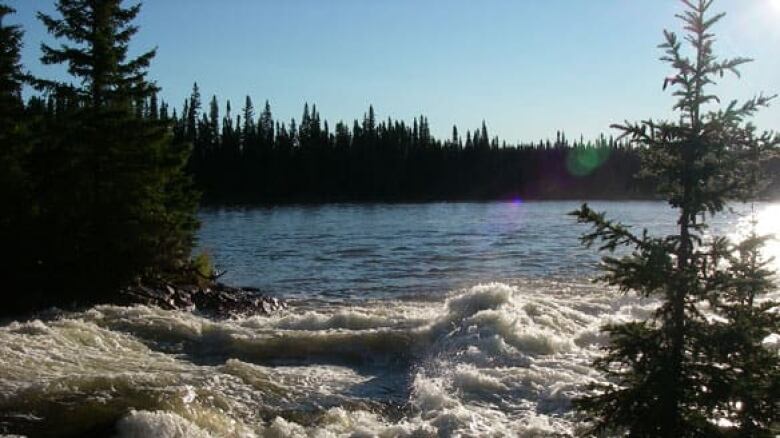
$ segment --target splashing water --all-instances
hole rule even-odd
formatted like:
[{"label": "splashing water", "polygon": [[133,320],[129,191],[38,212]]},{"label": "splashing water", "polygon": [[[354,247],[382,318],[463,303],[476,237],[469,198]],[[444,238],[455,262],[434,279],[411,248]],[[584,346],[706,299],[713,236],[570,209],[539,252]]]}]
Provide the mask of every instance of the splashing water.
[{"label": "splashing water", "polygon": [[46,321],[14,322],[0,330],[0,420],[7,431],[38,436],[77,435],[93,431],[111,431],[120,437],[161,436],[400,436],[503,435],[536,436],[565,435],[574,431],[570,402],[584,383],[597,378],[587,365],[604,339],[597,328],[605,322],[647,316],[654,303],[621,296],[584,284],[531,281],[522,286],[497,283],[480,285],[452,294],[442,302],[400,300],[311,308],[302,303],[277,316],[211,321],[188,313],[165,311],[156,308],[103,306]]},{"label": "splashing water", "polygon": [[[214,258],[235,276],[228,281],[269,289],[294,299],[289,309],[273,316],[214,321],[193,314],[146,307],[99,306],[83,311],[0,326],[0,432],[36,436],[196,437],[287,437],[570,436],[578,427],[570,402],[588,383],[600,378],[589,365],[607,339],[598,329],[604,324],[648,317],[657,303],[619,294],[583,279],[593,273],[594,252],[578,247],[579,229],[565,215],[576,203],[522,203],[384,206],[339,206],[208,213],[202,241],[219,248]],[[630,224],[645,224],[655,234],[674,231],[665,227],[675,219],[666,205],[659,203],[616,203],[600,206]],[[778,204],[766,204],[758,208],[759,233],[778,233]],[[721,216],[712,231],[740,236],[749,217]],[[780,255],[776,240],[767,246],[767,255]],[[765,341],[771,348],[780,348],[779,335]]]}]

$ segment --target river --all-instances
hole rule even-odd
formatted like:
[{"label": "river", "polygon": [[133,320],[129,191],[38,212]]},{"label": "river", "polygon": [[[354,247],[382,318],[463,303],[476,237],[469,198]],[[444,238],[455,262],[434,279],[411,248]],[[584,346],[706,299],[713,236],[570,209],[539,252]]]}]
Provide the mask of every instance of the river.
[{"label": "river", "polygon": [[[0,432],[45,436],[188,437],[227,436],[298,437],[569,436],[577,429],[570,403],[588,382],[601,378],[588,366],[606,340],[599,330],[603,324],[647,317],[656,304],[651,300],[625,296],[589,280],[597,274],[598,255],[578,244],[578,237],[588,229],[565,214],[579,205],[574,202],[518,202],[292,206],[202,210],[199,249],[210,253],[229,284],[259,288],[262,292],[290,300],[290,308],[273,316],[213,321],[195,314],[144,307],[99,306],[76,313],[56,313],[31,321],[7,321],[0,328]],[[655,202],[595,202],[593,206],[620,220],[657,234],[673,231],[674,213],[666,204]],[[711,232],[737,236],[748,230],[750,206],[736,206],[738,212],[715,217]],[[758,204],[754,210],[760,233],[780,233],[780,204]],[[765,250],[768,255],[780,255],[780,246],[772,241]]]}]

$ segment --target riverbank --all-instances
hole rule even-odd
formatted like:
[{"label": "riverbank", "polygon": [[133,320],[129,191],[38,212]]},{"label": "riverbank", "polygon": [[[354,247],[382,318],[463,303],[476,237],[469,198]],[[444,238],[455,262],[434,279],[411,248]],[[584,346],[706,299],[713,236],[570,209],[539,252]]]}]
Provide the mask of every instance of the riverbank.
[{"label": "riverbank", "polygon": [[287,308],[287,302],[279,298],[263,294],[259,289],[250,287],[234,287],[218,282],[211,282],[206,285],[183,285],[165,282],[155,282],[157,283],[137,284],[123,288],[119,292],[91,305],[75,303],[69,306],[51,307],[44,306],[24,312],[3,315],[0,322],[23,321],[39,319],[48,319],[57,315],[83,311],[97,305],[134,306],[153,306],[163,310],[192,312],[201,316],[216,319],[222,319],[234,317],[266,316]]},{"label": "riverbank", "polygon": [[242,288],[229,286],[219,282],[215,282],[207,286],[179,285],[168,283],[160,283],[153,287],[142,285],[131,286],[122,290],[113,304],[125,306],[142,305],[158,307],[165,310],[174,310],[195,311],[202,315],[217,318],[224,318],[242,316],[269,315],[287,307],[287,303],[277,298],[264,295],[256,288]]}]

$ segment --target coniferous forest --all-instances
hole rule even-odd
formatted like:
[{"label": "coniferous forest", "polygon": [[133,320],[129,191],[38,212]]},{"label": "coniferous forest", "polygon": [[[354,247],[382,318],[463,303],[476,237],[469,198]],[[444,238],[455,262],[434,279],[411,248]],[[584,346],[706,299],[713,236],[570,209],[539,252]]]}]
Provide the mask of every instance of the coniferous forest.
[{"label": "coniferous forest", "polygon": [[[442,140],[432,136],[427,118],[420,115],[410,123],[389,119],[379,121],[372,105],[363,116],[349,124],[340,121],[332,127],[321,116],[316,106],[305,104],[300,122],[293,119],[288,123],[276,121],[267,100],[258,115],[249,96],[238,112],[227,102],[223,109],[214,95],[205,107],[196,83],[189,100],[169,117],[167,108],[163,105],[161,118],[171,117],[175,138],[193,144],[193,150],[188,168],[209,203],[238,202],[390,201],[593,198],[646,198],[653,193],[634,178],[639,166],[638,156],[628,145],[603,136],[594,142],[569,141],[564,132],[557,132],[554,141],[544,140],[534,144],[509,145],[490,135],[485,121],[477,129],[462,132],[454,125],[450,139]],[[152,107],[149,111],[153,115],[159,109]]]},{"label": "coniferous forest", "polygon": [[[641,154],[631,143],[602,135],[596,139],[569,139],[564,131],[554,132],[554,138],[513,145],[490,135],[486,122],[471,130],[462,131],[454,125],[449,139],[434,138],[426,116],[415,117],[411,123],[391,119],[379,120],[372,105],[361,118],[348,123],[341,121],[332,126],[320,114],[316,106],[305,104],[300,120],[293,119],[287,122],[275,120],[268,100],[258,111],[248,95],[240,111],[228,101],[223,108],[215,95],[205,102],[196,83],[189,99],[176,111],[151,99],[143,114],[171,122],[176,142],[187,142],[193,146],[188,169],[207,204],[369,201],[603,199],[651,199],[655,197],[654,184],[639,177]],[[761,197],[778,197],[780,185],[776,182],[765,189]],[[780,160],[766,163],[767,168],[780,170]]]},{"label": "coniferous forest", "polygon": [[[162,91],[146,76],[155,50],[128,60],[128,43],[139,29],[132,24],[141,6],[123,7],[121,1],[98,2],[95,14],[88,14],[84,1],[58,1],[59,18],[41,14],[37,17],[63,46],[42,46],[41,63],[66,66],[78,85],[28,74],[20,60],[24,32],[19,26],[5,24],[15,11],[4,5],[0,11],[2,55],[0,77],[2,87],[0,173],[5,210],[0,227],[4,247],[15,256],[5,265],[8,290],[24,291],[25,300],[10,300],[6,313],[55,304],[102,300],[124,285],[153,278],[175,278],[194,269],[189,258],[197,225],[195,213],[198,202],[218,204],[241,202],[386,201],[453,200],[463,199],[644,198],[652,193],[634,178],[640,159],[627,144],[603,137],[589,144],[582,139],[572,142],[560,131],[553,140],[512,147],[490,136],[486,124],[462,135],[455,126],[449,140],[434,139],[424,115],[410,122],[377,119],[373,107],[350,127],[340,121],[331,129],[315,107],[305,106],[300,121],[277,122],[267,101],[258,115],[249,96],[240,111],[233,110],[229,101],[222,109],[214,96],[205,109],[197,84],[179,112],[158,98]],[[91,280],[91,287],[83,288],[84,278]],[[22,92],[26,85],[31,91],[26,99]]]},{"label": "coniferous forest", "polygon": [[[120,288],[143,279],[177,276],[187,267],[197,225],[195,214],[198,199],[185,169],[190,153],[190,145],[174,141],[169,122],[143,114],[144,103],[152,99],[158,87],[146,75],[156,51],[149,51],[131,59],[127,55],[129,41],[139,29],[131,23],[140,11],[140,5],[125,7],[118,1],[90,2],[89,8],[81,1],[58,1],[59,18],[39,13],[38,18],[62,44],[56,47],[42,45],[41,63],[66,66],[79,85],[30,76],[19,63],[23,29],[3,23],[14,10],[0,3],[0,40],[1,51],[0,89],[2,104],[0,111],[0,174],[4,180],[0,185],[6,210],[0,223],[0,234],[4,249],[11,257],[5,262],[4,314],[55,305],[109,300]],[[22,85],[31,85],[40,91],[23,104]]]},{"label": "coniferous forest", "polygon": [[[388,201],[583,199],[649,199],[656,196],[653,182],[640,178],[641,146],[602,135],[598,139],[570,138],[562,131],[536,142],[509,144],[490,134],[487,122],[465,131],[454,125],[449,139],[434,138],[426,116],[415,117],[411,122],[378,118],[372,105],[358,120],[328,124],[315,105],[304,104],[301,119],[276,120],[268,101],[257,109],[248,95],[240,109],[213,96],[204,100],[196,83],[181,108],[171,108],[147,73],[156,51],[148,51],[133,59],[127,58],[128,42],[139,29],[132,24],[141,6],[123,7],[120,0],[100,2],[94,8],[105,8],[103,15],[85,16],[83,1],[58,1],[61,18],[39,14],[39,19],[63,45],[59,47],[42,46],[40,58],[43,64],[66,65],[78,85],[31,76],[21,64],[20,53],[24,33],[19,26],[0,24],[2,32],[2,151],[0,175],[6,210],[0,225],[5,246],[14,256],[5,279],[28,292],[32,302],[69,302],[76,298],[92,299],[135,279],[173,275],[187,266],[197,224],[195,213],[198,200],[203,204]],[[768,181],[758,198],[776,198],[780,192],[779,181]],[[767,175],[778,175],[780,161],[775,158],[763,164]],[[93,293],[80,290],[82,278],[94,279]],[[3,21],[12,16],[12,8],[1,7]],[[46,291],[55,284],[59,292],[52,297]],[[139,236],[135,239],[115,239],[119,235]],[[33,90],[23,99],[23,87]],[[100,32],[87,32],[91,25]]]},{"label": "coniferous forest", "polygon": [[[713,225],[735,204],[780,198],[780,135],[757,129],[751,119],[777,101],[773,94],[722,104],[713,87],[752,60],[717,57],[714,30],[724,15],[712,11],[713,0],[681,0],[678,18],[684,35],[664,30],[660,58],[672,73],[658,89],[674,97],[671,120],[648,119],[611,126],[618,136],[570,137],[562,129],[541,140],[511,145],[491,133],[487,120],[469,128],[454,126],[448,138],[436,138],[425,115],[406,121],[379,116],[372,105],[354,121],[329,123],[314,104],[304,103],[300,119],[278,120],[268,101],[256,108],[250,96],[239,107],[202,94],[197,84],[180,107],[171,106],[149,72],[156,48],[131,56],[141,3],[118,0],[55,0],[55,13],[36,13],[54,43],[40,45],[40,64],[62,67],[68,79],[34,76],[21,62],[24,28],[9,23],[15,11],[0,1],[0,242],[4,254],[0,316],[19,320],[0,323],[0,435],[29,436],[523,436],[776,437],[780,431],[780,317],[774,260],[763,252],[771,236],[760,235],[755,210],[743,237],[737,218],[724,230]],[[457,203],[394,205],[388,225],[339,205],[326,221],[309,214],[295,227],[285,222],[307,207],[201,209],[208,206],[485,200],[516,201],[510,203]],[[246,278],[272,277],[272,290],[223,284],[208,255],[196,252],[210,216],[217,224],[211,234]],[[521,216],[520,200],[663,200],[639,204],[637,223],[628,226],[585,204],[568,215],[553,209],[568,203],[532,203],[539,216]],[[579,240],[602,253],[596,274],[597,257],[585,258],[565,237],[576,222],[591,227]],[[780,217],[780,204],[769,208],[769,223]],[[264,235],[257,225],[283,227]],[[238,216],[259,212],[257,224]]]}]

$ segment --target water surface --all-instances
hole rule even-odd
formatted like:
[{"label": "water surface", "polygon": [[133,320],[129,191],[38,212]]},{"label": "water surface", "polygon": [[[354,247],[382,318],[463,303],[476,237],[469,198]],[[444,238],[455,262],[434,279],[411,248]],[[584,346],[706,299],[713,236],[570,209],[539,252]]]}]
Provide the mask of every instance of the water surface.
[{"label": "water surface", "polygon": [[[223,278],[229,283],[257,287],[267,292],[289,297],[372,298],[427,294],[440,295],[454,289],[492,281],[509,281],[521,278],[545,278],[568,279],[592,276],[598,257],[597,252],[580,246],[579,237],[589,229],[565,214],[581,206],[576,202],[487,202],[483,203],[453,203],[290,206],[262,208],[208,210],[201,213],[200,248],[213,256],[218,266],[228,271]],[[674,232],[675,212],[663,202],[594,202],[594,208],[641,231],[643,227],[664,234]],[[735,206],[742,214],[724,214],[713,219],[714,231],[731,233],[749,218],[750,206]],[[758,205],[765,232],[772,232],[774,205]]]},{"label": "water surface", "polygon": [[[591,281],[599,257],[578,245],[578,236],[587,229],[564,214],[578,206],[574,202],[496,203],[298,206],[202,211],[201,247],[210,252],[230,283],[254,287],[292,300],[292,308],[269,317],[247,317],[215,322],[192,313],[145,307],[98,306],[81,312],[56,314],[36,320],[12,322],[0,327],[0,432],[34,436],[212,437],[328,437],[569,436],[578,428],[570,403],[587,383],[601,378],[588,366],[606,340],[599,329],[603,324],[648,317],[657,303],[619,294]],[[665,204],[646,202],[602,202],[594,205],[623,221],[663,234],[673,230],[674,214]],[[736,236],[745,232],[751,216],[731,214],[718,217],[712,231]],[[759,232],[777,232],[780,204],[757,206]],[[776,242],[766,252],[780,255]]]}]

